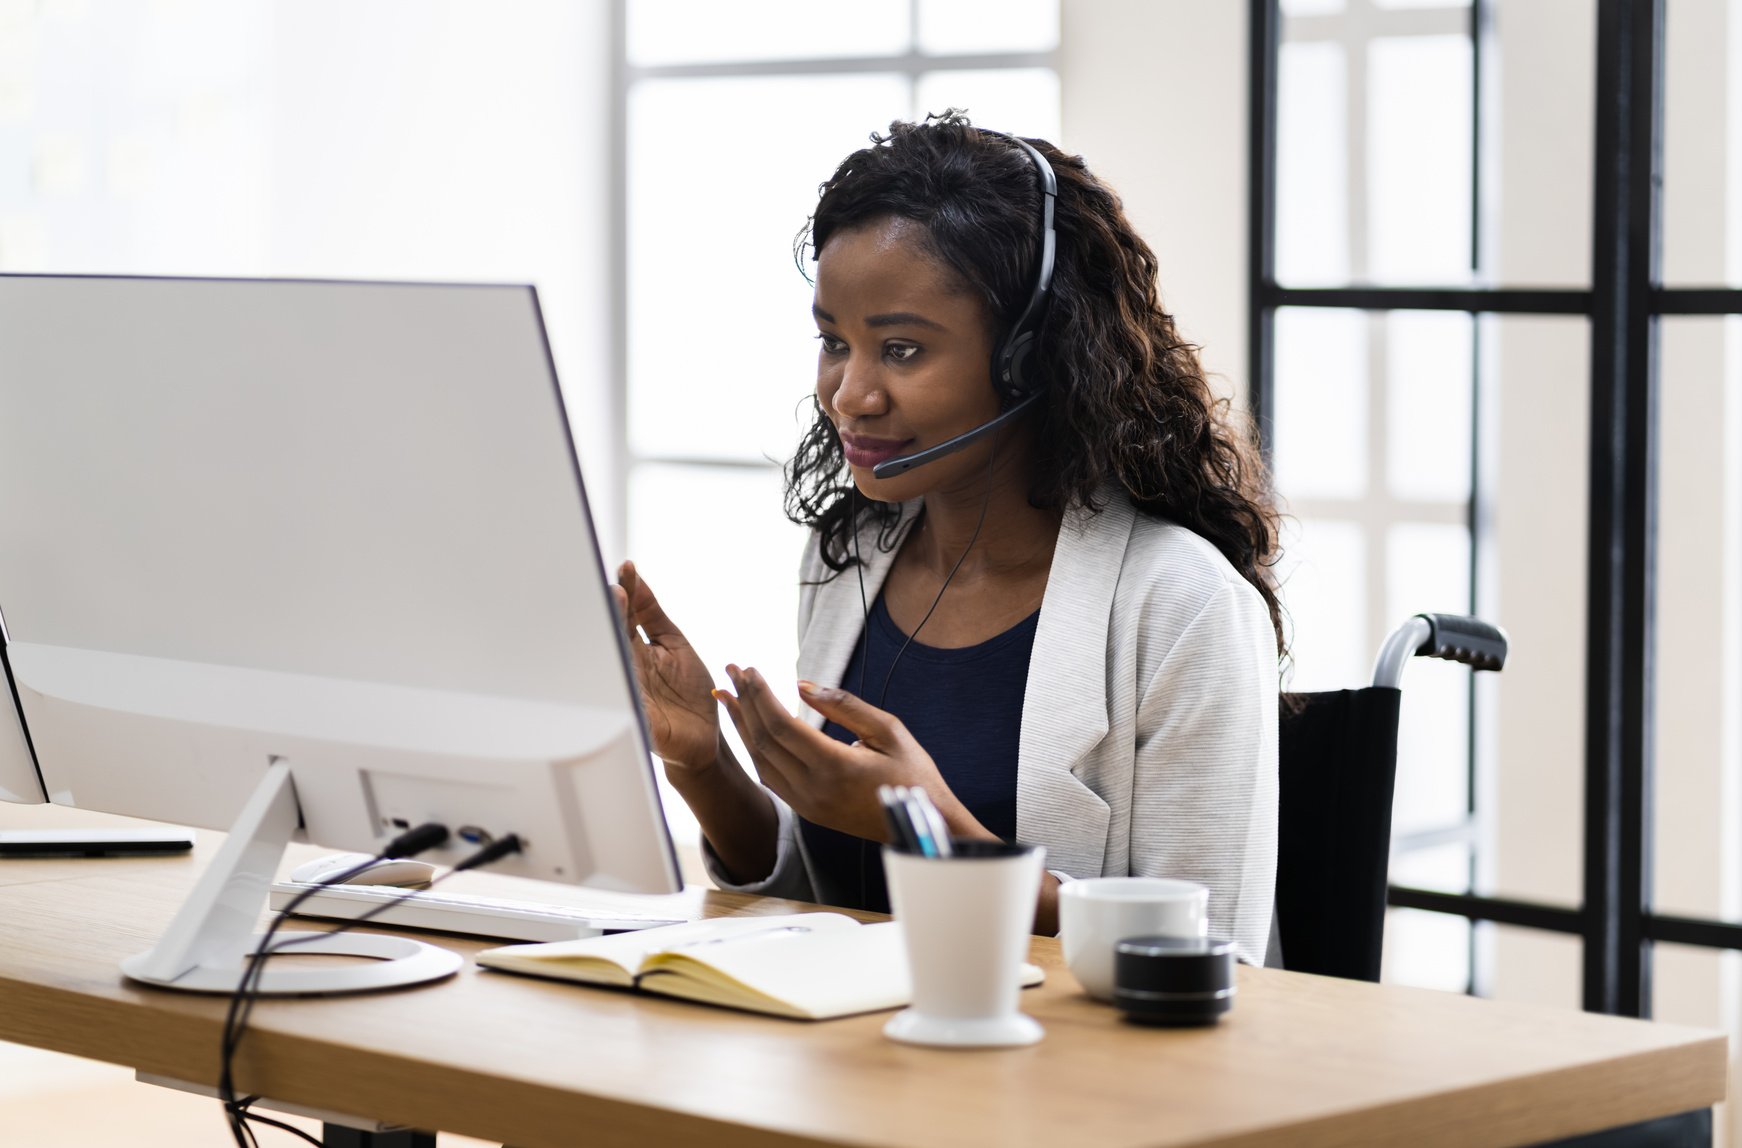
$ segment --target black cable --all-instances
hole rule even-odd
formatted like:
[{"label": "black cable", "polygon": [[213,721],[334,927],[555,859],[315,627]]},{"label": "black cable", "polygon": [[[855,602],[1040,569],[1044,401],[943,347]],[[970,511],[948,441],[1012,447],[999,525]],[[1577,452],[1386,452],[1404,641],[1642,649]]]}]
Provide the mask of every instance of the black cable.
[{"label": "black cable", "polygon": [[[247,1121],[261,1118],[247,1111],[247,1106],[254,1098],[239,1102],[234,1089],[233,1061],[247,1027],[256,1000],[266,957],[273,952],[272,941],[290,914],[313,894],[329,886],[342,884],[383,860],[415,856],[446,841],[449,831],[438,823],[424,823],[398,836],[379,853],[298,893],[274,919],[249,957],[240,982],[227,1010],[221,1046],[220,1098],[238,1148],[258,1148],[258,1142]],[[378,908],[384,909],[397,902],[390,902]],[[518,848],[518,839],[510,837],[503,840],[513,840]]]},{"label": "black cable", "polygon": [[892,660],[879,695],[878,708],[882,709],[895,668],[901,657],[916,638],[920,631],[935,611],[950,583],[965,561],[983,528],[992,491],[991,480],[996,458],[996,438],[990,445],[986,492],[974,531],[969,542],[949,572],[929,608],[912,633],[908,635]]},{"label": "black cable", "polygon": [[[966,547],[945,578],[936,596],[920,622],[906,638],[892,659],[879,695],[877,708],[883,709],[897,663],[934,612],[948,586],[965,561],[983,528],[992,491],[992,480],[995,467],[997,439],[995,435],[990,443],[985,495],[975,528]],[[858,571],[863,618],[859,697],[864,700],[865,673],[870,653],[870,623],[863,576],[863,565],[859,558],[857,522],[853,533],[855,564]],[[870,841],[860,837],[859,862],[859,907],[863,909],[868,899],[868,858]]]},{"label": "black cable", "polygon": [[235,1102],[228,1080],[231,1060],[251,1017],[253,1006],[259,998],[257,969],[263,967],[265,958],[301,944],[340,935],[417,896],[459,872],[483,866],[522,849],[523,843],[514,833],[486,845],[425,886],[412,889],[322,933],[270,944],[278,929],[300,904],[319,890],[344,881],[388,856],[405,857],[445,841],[445,829],[441,836],[427,843],[412,837],[409,850],[406,836],[395,840],[381,855],[301,892],[281,910],[253,954],[248,972],[254,976],[241,1009],[232,1040],[227,1020],[223,1082],[220,1089],[240,1146],[241,1140],[236,1131],[238,1124],[256,1148],[259,1144],[245,1121],[260,1121],[303,1135],[299,1130],[248,1111],[258,1095]]},{"label": "black cable", "polygon": [[288,1123],[250,1111],[244,1110],[243,1119],[250,1122],[267,1125],[293,1134],[318,1148],[324,1148],[323,1141]]},{"label": "black cable", "polygon": [[[418,896],[458,873],[492,863],[504,856],[519,852],[524,845],[516,834],[510,834],[485,846],[424,886],[414,888],[324,932],[271,944],[272,938],[285,921],[310,895],[332,885],[345,883],[345,879],[389,856],[406,857],[414,850],[400,848],[406,844],[406,838],[398,839],[381,855],[301,892],[281,911],[256,949],[250,971],[263,966],[265,958],[301,944],[332,938],[352,930],[400,904]],[[259,977],[256,973],[250,995],[242,1007],[237,1032],[231,1050],[239,1043],[259,994],[257,988]],[[413,843],[416,853],[441,842],[437,839],[429,844]],[[240,1102],[243,1108],[253,1100]]]},{"label": "black cable", "polygon": [[[231,1063],[235,1045],[240,1042],[240,1032],[235,1030],[235,1023],[239,1016],[244,1027],[251,1004],[248,994],[256,990],[270,942],[290,913],[320,889],[345,882],[383,860],[414,856],[444,842],[448,835],[446,827],[431,823],[425,823],[395,838],[378,854],[297,894],[271,924],[250,958],[237,994],[233,995],[226,1019],[224,1058],[221,1086],[228,1089]],[[232,1089],[225,1098],[227,1102],[235,1101]]]},{"label": "black cable", "polygon": [[[271,944],[278,927],[307,896],[322,888],[342,882],[330,880],[301,893],[280,912],[280,916],[269,929],[255,955],[258,966],[264,967],[265,959],[299,945],[327,939],[347,932],[438,885],[460,870],[456,867],[423,885],[377,905],[357,917],[346,920],[329,930]],[[257,976],[242,1006],[225,1064],[227,1070],[232,1056],[250,1022],[253,1009],[260,998]],[[237,1118],[246,1121],[257,1121],[278,1126],[303,1136],[300,1131],[252,1112],[249,1106],[261,1097],[255,1095],[229,1105]]]},{"label": "black cable", "polygon": [[[237,1099],[234,1088],[233,1059],[252,1009],[250,996],[257,981],[265,952],[286,917],[282,913],[275,918],[249,958],[242,979],[227,1008],[221,1045],[221,1068],[218,1089],[232,1135],[239,1148],[258,1148],[258,1142],[246,1124],[245,1104]],[[386,858],[390,849],[322,881],[293,899],[287,910],[299,904],[317,889],[345,882]]]},{"label": "black cable", "polygon": [[864,569],[859,546],[859,532],[860,526],[856,495],[856,484],[849,487],[850,509],[854,561],[865,626],[861,636],[862,645],[858,695],[862,700],[865,696],[866,674],[869,655],[869,611],[863,573]]},{"label": "black cable", "polygon": [[[344,920],[328,931],[281,942],[270,949],[265,955],[270,956],[299,945],[338,936],[372,920],[387,911],[426,892],[458,873],[492,863],[504,856],[521,851],[522,843],[517,835],[509,834],[477,851],[425,885],[408,889],[404,894],[382,903],[355,917]],[[289,915],[305,896],[316,890],[310,890],[281,910],[282,914]]]}]

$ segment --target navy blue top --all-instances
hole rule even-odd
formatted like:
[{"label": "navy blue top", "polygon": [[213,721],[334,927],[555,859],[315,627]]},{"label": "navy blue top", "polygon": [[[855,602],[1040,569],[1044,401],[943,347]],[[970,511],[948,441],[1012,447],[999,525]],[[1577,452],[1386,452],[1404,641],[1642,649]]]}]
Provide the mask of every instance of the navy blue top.
[{"label": "navy blue top", "polygon": [[[937,765],[947,785],[978,821],[1006,841],[1014,839],[1016,828],[1016,783],[1021,720],[1028,668],[1039,617],[1038,611],[1009,630],[971,648],[942,649],[912,641],[900,655],[881,707],[899,717]],[[878,844],[799,819],[799,829],[811,861],[815,895],[821,903],[889,913],[890,909]],[[876,706],[892,661],[908,637],[895,625],[880,594],[872,607],[869,622],[843,676],[840,686]],[[857,735],[830,721],[823,730],[850,745]]]}]

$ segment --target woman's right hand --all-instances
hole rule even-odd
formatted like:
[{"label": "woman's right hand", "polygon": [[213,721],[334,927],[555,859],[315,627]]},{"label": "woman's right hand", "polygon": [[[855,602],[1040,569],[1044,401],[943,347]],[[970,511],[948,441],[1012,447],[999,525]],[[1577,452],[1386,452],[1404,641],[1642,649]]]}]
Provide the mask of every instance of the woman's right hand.
[{"label": "woman's right hand", "polygon": [[670,620],[632,562],[624,562],[618,569],[618,583],[611,591],[625,625],[654,751],[671,768],[700,773],[717,764],[721,742],[718,707],[712,694],[714,683],[704,664],[677,626]]}]

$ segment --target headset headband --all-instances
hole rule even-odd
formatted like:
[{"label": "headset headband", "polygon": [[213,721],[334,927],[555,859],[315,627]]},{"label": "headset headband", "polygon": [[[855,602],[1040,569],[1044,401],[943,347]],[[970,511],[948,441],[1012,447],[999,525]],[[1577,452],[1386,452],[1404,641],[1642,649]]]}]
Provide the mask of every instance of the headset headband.
[{"label": "headset headband", "polygon": [[1056,238],[1054,223],[1057,189],[1056,176],[1050,164],[1040,152],[1026,141],[1013,135],[982,129],[986,134],[1006,139],[1027,154],[1037,171],[1042,198],[1042,213],[1039,256],[1034,288],[1027,303],[994,355],[992,375],[1001,392],[1014,399],[1020,399],[1031,388],[1024,372],[1038,344],[1039,330],[1049,295],[1055,260]]}]

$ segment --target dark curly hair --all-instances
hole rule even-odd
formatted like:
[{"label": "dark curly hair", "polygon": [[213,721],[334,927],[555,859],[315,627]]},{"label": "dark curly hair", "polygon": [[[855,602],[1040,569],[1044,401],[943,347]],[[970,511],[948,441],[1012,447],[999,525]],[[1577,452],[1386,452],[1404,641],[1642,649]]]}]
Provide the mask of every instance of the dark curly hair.
[{"label": "dark curly hair", "polygon": [[[1046,381],[1046,396],[1028,418],[1037,420],[1029,499],[1036,507],[1101,509],[1099,492],[1109,482],[1123,488],[1139,511],[1184,525],[1210,541],[1263,596],[1276,631],[1279,657],[1286,652],[1282,614],[1273,568],[1278,552],[1278,511],[1250,421],[1211,389],[1200,367],[1196,346],[1183,340],[1157,294],[1157,258],[1128,222],[1118,196],[1089,172],[1083,160],[1033,138],[1057,175],[1056,258],[1050,300],[1028,376]],[[919,123],[897,122],[846,158],[819,191],[819,204],[794,244],[801,272],[836,232],[894,216],[918,222],[930,251],[982,298],[1001,335],[1015,323],[1032,289],[1041,193],[1031,159],[1006,137],[977,129],[954,109]],[[881,549],[892,547],[899,507],[855,497],[837,432],[813,395],[813,420],[785,471],[787,517],[820,533],[824,560],[837,574],[854,563],[847,543],[861,516],[875,516]]]}]

